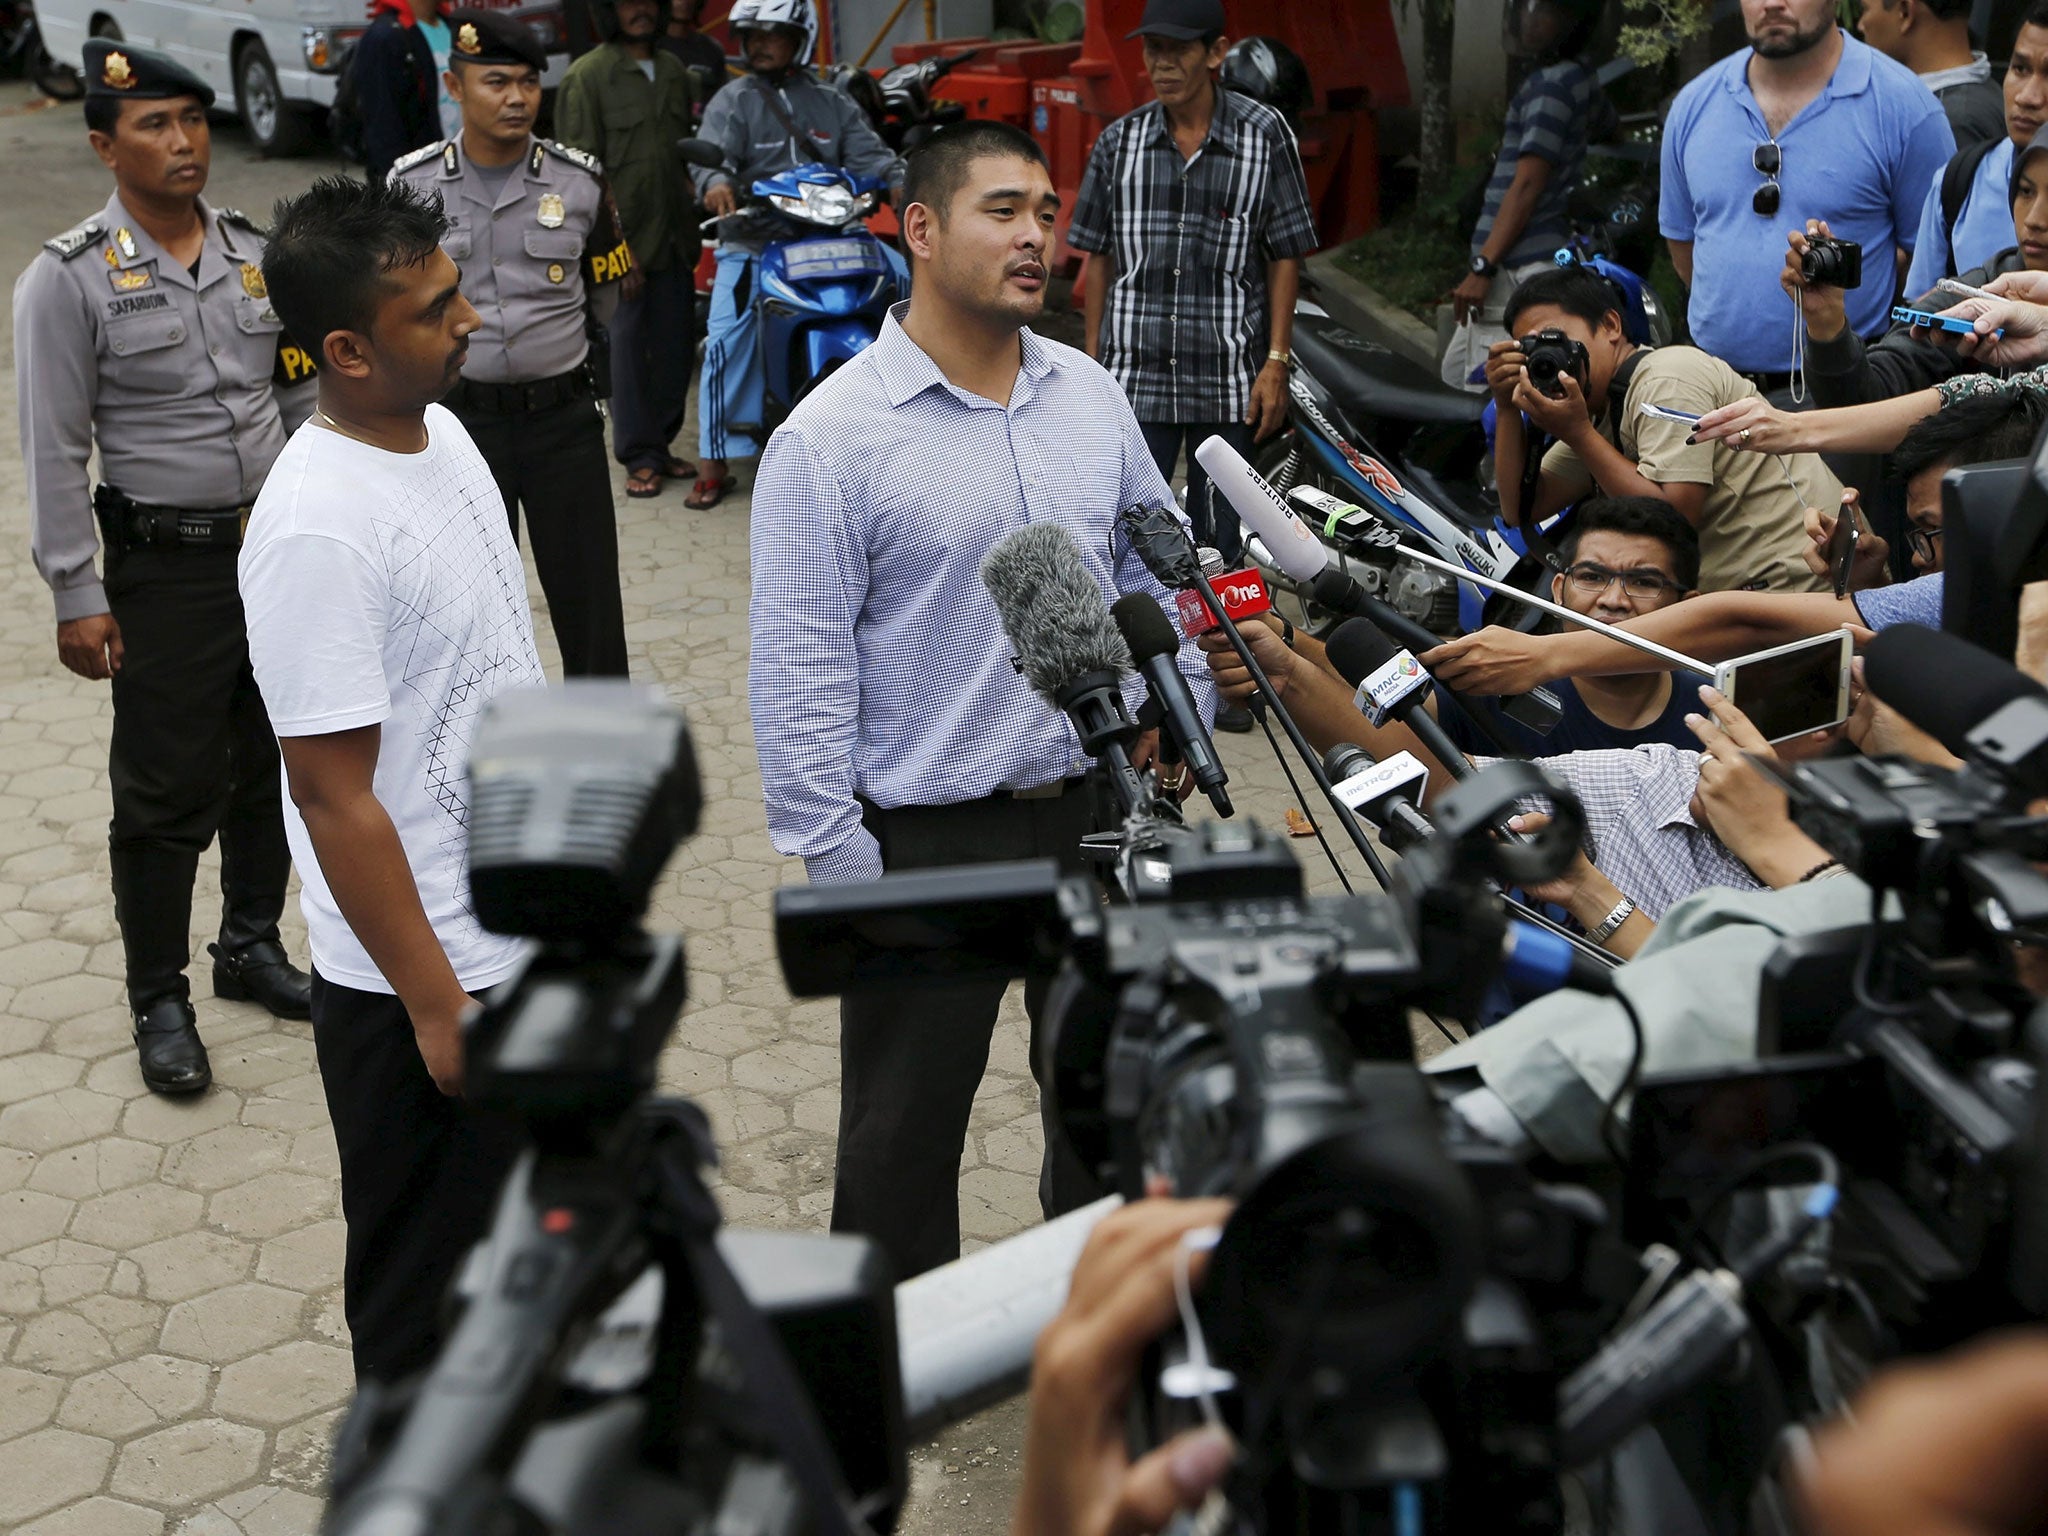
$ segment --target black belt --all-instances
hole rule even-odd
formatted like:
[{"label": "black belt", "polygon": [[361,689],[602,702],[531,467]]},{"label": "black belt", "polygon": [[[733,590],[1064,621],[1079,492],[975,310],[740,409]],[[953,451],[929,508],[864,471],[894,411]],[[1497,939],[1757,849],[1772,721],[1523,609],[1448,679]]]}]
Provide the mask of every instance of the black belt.
[{"label": "black belt", "polygon": [[94,507],[106,545],[111,552],[139,549],[212,549],[235,550],[241,547],[253,504],[230,507],[186,508],[138,503],[112,486],[102,484],[94,492]]},{"label": "black belt", "polygon": [[594,396],[587,366],[580,366],[567,372],[527,383],[493,384],[461,379],[445,403],[458,414],[513,415],[544,410]]}]

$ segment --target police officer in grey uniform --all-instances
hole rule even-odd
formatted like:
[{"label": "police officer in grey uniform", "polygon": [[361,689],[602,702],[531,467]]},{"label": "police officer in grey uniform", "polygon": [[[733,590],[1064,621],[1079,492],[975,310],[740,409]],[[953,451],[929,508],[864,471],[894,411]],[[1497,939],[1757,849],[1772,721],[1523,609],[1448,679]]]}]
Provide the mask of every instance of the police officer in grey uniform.
[{"label": "police officer in grey uniform", "polygon": [[[155,1092],[203,1090],[211,1073],[189,998],[189,920],[198,857],[219,834],[224,914],[213,953],[216,995],[258,1001],[279,1017],[309,1018],[309,977],[288,962],[277,932],[290,862],[281,820],[279,754],[249,664],[235,565],[248,510],[287,435],[313,408],[312,360],[292,345],[265,296],[260,232],[240,213],[206,204],[209,86],[161,54],[99,39],[84,48],[90,142],[114,174],[117,190],[101,212],[47,243],[14,288],[17,388],[36,566],[54,592],[60,658],[74,673],[112,682],[110,861],[142,1076]],[[104,480],[92,488],[87,459],[96,444]]]},{"label": "police officer in grey uniform", "polygon": [[615,515],[598,398],[609,389],[609,367],[590,347],[632,272],[631,258],[598,161],[586,153],[532,135],[546,53],[529,28],[510,13],[452,10],[449,91],[463,109],[463,133],[398,160],[390,175],[438,198],[452,224],[442,247],[461,269],[463,292],[483,321],[471,337],[460,383],[444,402],[466,427],[499,483],[517,539],[522,508],[567,676],[627,675]]}]

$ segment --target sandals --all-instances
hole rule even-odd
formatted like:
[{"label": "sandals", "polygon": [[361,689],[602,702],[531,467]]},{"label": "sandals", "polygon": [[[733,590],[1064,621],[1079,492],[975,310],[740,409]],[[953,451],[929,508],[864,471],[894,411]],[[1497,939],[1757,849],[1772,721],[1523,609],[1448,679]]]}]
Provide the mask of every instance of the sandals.
[{"label": "sandals", "polygon": [[669,455],[661,472],[668,478],[678,479],[693,478],[697,473],[697,467],[694,463]]},{"label": "sandals", "polygon": [[708,510],[719,504],[727,494],[738,485],[738,477],[728,473],[720,479],[707,476],[697,478],[685,502],[685,506],[694,510]]},{"label": "sandals", "polygon": [[660,495],[664,484],[664,476],[660,470],[652,467],[641,467],[630,470],[626,483],[626,496],[631,499],[649,499]]}]

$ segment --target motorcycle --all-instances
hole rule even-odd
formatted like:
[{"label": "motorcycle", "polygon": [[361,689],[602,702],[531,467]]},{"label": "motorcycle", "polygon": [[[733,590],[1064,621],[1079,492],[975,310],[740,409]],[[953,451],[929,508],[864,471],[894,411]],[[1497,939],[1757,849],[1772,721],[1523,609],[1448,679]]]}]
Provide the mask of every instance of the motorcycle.
[{"label": "motorcycle", "polygon": [[[1354,503],[1393,527],[1406,544],[1527,591],[1545,579],[1546,569],[1522,534],[1500,522],[1489,487],[1476,476],[1489,462],[1484,424],[1489,398],[1445,387],[1434,373],[1349,329],[1310,297],[1296,302],[1288,423],[1260,453],[1254,466],[1283,494],[1297,485],[1311,485]],[[1477,629],[1506,607],[1502,622],[1518,621],[1517,605],[1440,572],[1403,567],[1379,596],[1403,616],[1441,635]],[[1304,618],[1314,626],[1320,617],[1305,606]]]},{"label": "motorcycle", "polygon": [[[869,231],[864,221],[878,206],[884,183],[837,167],[812,162],[754,182],[745,203],[729,218],[768,223],[773,232],[760,253],[751,301],[758,318],[757,337],[766,380],[762,422],[734,425],[734,429],[764,443],[808,391],[875,341],[889,308],[909,291],[909,272],[900,254]],[[717,146],[687,138],[677,146],[686,162],[710,169],[727,169]],[[707,231],[726,223],[724,218],[704,221]]]},{"label": "motorcycle", "polygon": [[968,48],[957,52],[931,55],[915,62],[894,66],[877,77],[847,62],[828,67],[821,76],[825,82],[850,94],[887,145],[900,152],[908,151],[942,127],[965,118],[966,109],[962,103],[938,100],[932,90],[953,68],[975,57],[981,49]]}]

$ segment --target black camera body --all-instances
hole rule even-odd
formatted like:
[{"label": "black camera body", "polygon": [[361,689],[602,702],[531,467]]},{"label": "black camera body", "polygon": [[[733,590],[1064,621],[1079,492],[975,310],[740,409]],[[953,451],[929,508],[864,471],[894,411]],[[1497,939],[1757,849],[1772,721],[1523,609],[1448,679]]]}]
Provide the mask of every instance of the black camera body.
[{"label": "black camera body", "polygon": [[1843,289],[1857,289],[1862,283],[1862,249],[1859,243],[1831,237],[1815,237],[1810,239],[1802,258],[1803,279],[1809,284],[1830,286]]},{"label": "black camera body", "polygon": [[1519,339],[1518,345],[1524,356],[1524,365],[1531,382],[1539,392],[1551,398],[1562,399],[1565,394],[1561,376],[1568,374],[1578,380],[1582,394],[1589,389],[1589,355],[1584,344],[1552,327]]}]

